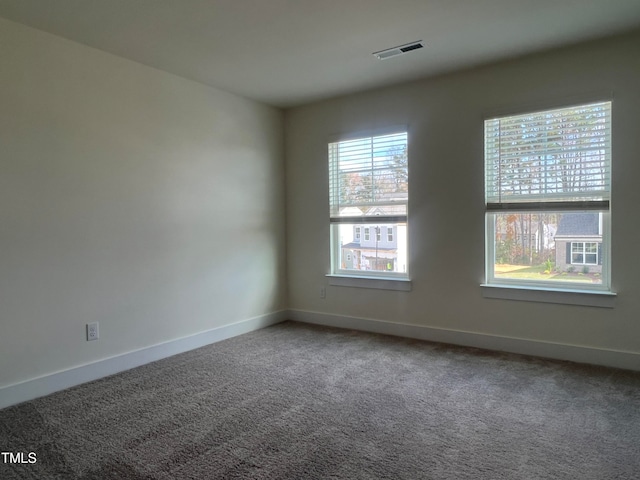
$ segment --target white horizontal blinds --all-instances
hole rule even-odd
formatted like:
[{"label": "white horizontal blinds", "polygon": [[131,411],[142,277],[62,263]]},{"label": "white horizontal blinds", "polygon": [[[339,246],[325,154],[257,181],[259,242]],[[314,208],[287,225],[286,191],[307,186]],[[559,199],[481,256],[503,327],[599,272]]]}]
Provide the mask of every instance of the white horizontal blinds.
[{"label": "white horizontal blinds", "polygon": [[330,194],[330,214],[332,223],[349,222],[365,222],[375,216],[377,222],[384,220],[389,221],[406,221],[408,193],[407,132],[348,140],[329,144]]},{"label": "white horizontal blinds", "polygon": [[587,105],[485,120],[485,175],[487,208],[492,209],[501,209],[513,207],[547,208],[551,206],[558,208],[607,208],[610,195],[611,161],[611,102],[601,102]]}]

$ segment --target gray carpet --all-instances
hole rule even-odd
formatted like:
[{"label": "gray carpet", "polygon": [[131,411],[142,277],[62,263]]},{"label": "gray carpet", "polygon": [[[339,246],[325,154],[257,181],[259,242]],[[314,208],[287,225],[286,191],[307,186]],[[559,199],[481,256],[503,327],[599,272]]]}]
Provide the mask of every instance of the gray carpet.
[{"label": "gray carpet", "polygon": [[0,411],[0,451],[36,452],[36,464],[0,464],[0,478],[5,479],[343,479],[640,479],[640,373],[586,366],[287,322]]}]

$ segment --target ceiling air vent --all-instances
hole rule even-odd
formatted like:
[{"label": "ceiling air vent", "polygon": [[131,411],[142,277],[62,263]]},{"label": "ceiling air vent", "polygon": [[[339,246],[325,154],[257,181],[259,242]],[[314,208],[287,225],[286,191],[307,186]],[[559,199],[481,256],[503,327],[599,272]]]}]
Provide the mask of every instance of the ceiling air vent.
[{"label": "ceiling air vent", "polygon": [[406,53],[414,50],[419,49],[425,47],[421,40],[402,45],[388,49],[373,53],[374,56],[381,60]]}]

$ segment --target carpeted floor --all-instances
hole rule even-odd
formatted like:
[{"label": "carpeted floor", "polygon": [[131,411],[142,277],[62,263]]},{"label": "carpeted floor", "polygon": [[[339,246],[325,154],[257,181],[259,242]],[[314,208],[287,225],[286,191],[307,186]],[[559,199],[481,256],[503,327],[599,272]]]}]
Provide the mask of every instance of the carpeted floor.
[{"label": "carpeted floor", "polygon": [[0,451],[36,453],[37,461],[32,464],[0,464],[0,478],[5,479],[295,479],[529,479],[640,479],[640,373],[586,366],[287,322],[0,411]]}]

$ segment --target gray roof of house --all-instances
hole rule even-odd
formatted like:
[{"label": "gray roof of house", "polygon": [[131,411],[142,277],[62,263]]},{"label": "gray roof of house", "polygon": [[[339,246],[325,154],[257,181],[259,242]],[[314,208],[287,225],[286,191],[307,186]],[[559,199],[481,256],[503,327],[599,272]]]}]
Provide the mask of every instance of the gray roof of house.
[{"label": "gray roof of house", "polygon": [[596,237],[599,233],[599,214],[596,212],[581,212],[579,213],[565,213],[561,216],[556,234],[556,236],[573,236],[577,235],[584,236],[595,235]]}]

